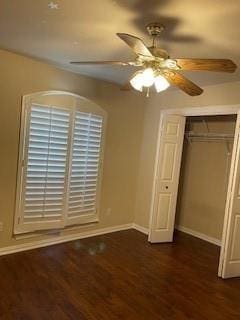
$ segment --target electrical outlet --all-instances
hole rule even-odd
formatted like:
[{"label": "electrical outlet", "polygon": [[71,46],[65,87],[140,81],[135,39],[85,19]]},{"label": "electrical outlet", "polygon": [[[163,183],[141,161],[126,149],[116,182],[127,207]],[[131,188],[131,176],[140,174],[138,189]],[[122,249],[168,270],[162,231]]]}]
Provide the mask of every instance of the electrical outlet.
[{"label": "electrical outlet", "polygon": [[0,232],[3,231],[3,224],[4,223],[0,222]]}]

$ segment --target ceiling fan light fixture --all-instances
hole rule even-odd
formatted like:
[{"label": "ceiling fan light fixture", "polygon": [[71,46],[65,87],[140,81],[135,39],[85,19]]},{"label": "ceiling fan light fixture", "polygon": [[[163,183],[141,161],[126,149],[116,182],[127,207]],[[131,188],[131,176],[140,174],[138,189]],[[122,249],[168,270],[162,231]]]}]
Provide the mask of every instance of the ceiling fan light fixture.
[{"label": "ceiling fan light fixture", "polygon": [[135,90],[140,91],[142,92],[143,86],[143,73],[144,72],[140,71],[136,73],[130,81],[130,83]]},{"label": "ceiling fan light fixture", "polygon": [[152,68],[147,68],[142,72],[142,76],[143,82],[142,82],[144,87],[149,87],[153,85],[155,78],[154,72]]},{"label": "ceiling fan light fixture", "polygon": [[154,72],[152,68],[146,68],[145,70],[137,72],[130,81],[130,83],[133,87],[135,89],[139,91],[142,91],[143,87],[150,87],[154,84],[155,78]]},{"label": "ceiling fan light fixture", "polygon": [[168,81],[161,75],[159,75],[155,78],[154,83],[156,90],[158,93],[167,89],[170,85]]}]

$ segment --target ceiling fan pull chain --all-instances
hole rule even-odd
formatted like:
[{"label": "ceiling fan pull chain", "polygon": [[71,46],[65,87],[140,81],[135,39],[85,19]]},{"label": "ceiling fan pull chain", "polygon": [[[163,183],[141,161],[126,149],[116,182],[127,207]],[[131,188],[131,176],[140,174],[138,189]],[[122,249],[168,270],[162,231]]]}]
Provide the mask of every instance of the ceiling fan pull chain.
[{"label": "ceiling fan pull chain", "polygon": [[146,97],[148,98],[150,95],[150,89],[151,88],[147,87]]}]

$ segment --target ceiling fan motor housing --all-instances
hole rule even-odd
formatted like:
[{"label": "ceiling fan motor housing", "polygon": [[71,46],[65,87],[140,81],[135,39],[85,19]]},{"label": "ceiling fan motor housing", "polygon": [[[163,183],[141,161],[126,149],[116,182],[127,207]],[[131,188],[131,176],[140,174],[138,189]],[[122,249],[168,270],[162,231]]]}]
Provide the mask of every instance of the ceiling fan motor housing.
[{"label": "ceiling fan motor housing", "polygon": [[147,30],[150,35],[151,36],[155,37],[160,35],[160,34],[165,28],[165,26],[160,23],[154,22],[156,23],[150,23],[146,26]]}]

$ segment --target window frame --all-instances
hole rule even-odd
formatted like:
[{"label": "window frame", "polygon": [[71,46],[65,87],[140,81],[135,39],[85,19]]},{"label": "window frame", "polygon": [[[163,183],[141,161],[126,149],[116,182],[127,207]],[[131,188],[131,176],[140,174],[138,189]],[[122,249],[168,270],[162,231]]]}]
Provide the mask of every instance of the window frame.
[{"label": "window frame", "polygon": [[[16,190],[16,196],[14,222],[14,234],[30,233],[43,230],[54,230],[63,229],[71,226],[92,223],[99,221],[100,202],[102,190],[102,185],[103,165],[107,116],[106,111],[93,102],[80,96],[69,92],[59,91],[45,91],[23,96],[21,110],[21,117],[19,137],[19,149],[18,166]],[[38,99],[44,101],[50,96],[60,96],[60,97],[64,96],[71,101],[71,105],[62,105],[63,108],[68,108],[70,113],[69,132],[69,138],[68,136],[69,146],[67,152],[66,182],[65,189],[67,191],[64,197],[63,212],[61,219],[61,221],[41,222],[35,223],[37,228],[33,228],[32,224],[23,223],[24,213],[22,207],[25,201],[21,198],[24,194],[26,178],[25,177],[28,145],[28,141],[31,116],[31,108],[33,104],[47,107],[52,106],[52,107],[56,106],[52,103],[36,102]],[[72,114],[76,111],[90,113],[101,116],[102,118],[101,144],[99,156],[99,160],[98,177],[96,191],[96,212],[84,214],[74,219],[68,218],[68,200],[70,181],[71,167],[70,162],[72,158],[72,152],[74,132],[74,127],[75,119]],[[61,107],[59,104],[55,107]]]}]

